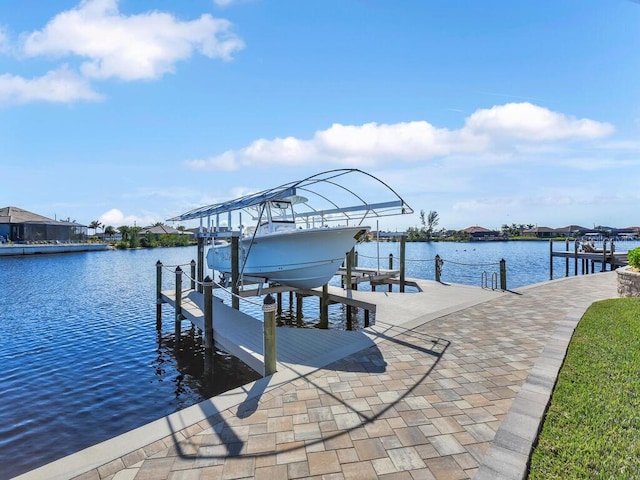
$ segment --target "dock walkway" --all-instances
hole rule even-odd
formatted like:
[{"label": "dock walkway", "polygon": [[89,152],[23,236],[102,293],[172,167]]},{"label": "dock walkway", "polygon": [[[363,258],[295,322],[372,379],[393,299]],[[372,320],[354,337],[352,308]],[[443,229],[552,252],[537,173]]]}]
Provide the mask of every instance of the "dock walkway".
[{"label": "dock walkway", "polygon": [[28,473],[18,478],[123,480],[128,479],[343,478],[456,479],[523,478],[528,456],[572,333],[583,312],[594,301],[617,296],[615,271],[551,281],[505,293],[437,284],[425,285],[425,295],[358,292],[379,295],[376,325],[367,333],[374,344],[320,368],[311,365],[283,364],[276,374],[213,398]]}]

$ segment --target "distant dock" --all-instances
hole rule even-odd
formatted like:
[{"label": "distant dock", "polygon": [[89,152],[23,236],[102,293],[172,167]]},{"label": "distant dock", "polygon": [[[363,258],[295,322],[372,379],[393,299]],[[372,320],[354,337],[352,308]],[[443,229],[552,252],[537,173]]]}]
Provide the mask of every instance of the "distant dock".
[{"label": "distant dock", "polygon": [[96,244],[82,243],[74,244],[69,244],[4,244],[0,245],[0,256],[22,256],[42,254],[53,254],[94,251],[106,251],[112,247],[108,244]]},{"label": "distant dock", "polygon": [[600,264],[600,272],[607,271],[607,264],[610,271],[628,265],[628,257],[627,252],[616,252],[614,241],[610,241],[609,248],[607,248],[607,241],[605,240],[601,249],[589,248],[588,251],[580,248],[579,242],[574,242],[574,247],[572,251],[569,246],[569,240],[565,240],[565,250],[559,251],[554,251],[554,243],[552,239],[550,242],[550,280],[552,280],[554,271],[553,264],[554,258],[565,258],[565,277],[570,276],[571,266],[573,262],[573,275],[576,276],[581,272],[583,274],[596,273],[596,264]]}]

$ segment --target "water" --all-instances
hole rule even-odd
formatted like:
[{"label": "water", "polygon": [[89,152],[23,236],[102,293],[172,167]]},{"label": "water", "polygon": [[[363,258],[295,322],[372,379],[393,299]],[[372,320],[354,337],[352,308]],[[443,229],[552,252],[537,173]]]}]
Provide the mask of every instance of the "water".
[{"label": "water", "polygon": [[[257,374],[237,360],[221,352],[215,358],[213,383],[202,379],[201,338],[196,333],[192,338],[185,323],[180,349],[176,351],[173,335],[173,311],[167,306],[163,306],[163,330],[159,335],[155,328],[155,263],[159,259],[166,265],[186,264],[196,257],[195,247],[165,249],[99,252],[25,257],[0,257],[0,334],[3,341],[0,357],[3,373],[0,385],[0,479],[9,478],[194,404],[204,399],[258,378]],[[483,272],[498,272],[500,258],[506,260],[508,289],[549,280],[549,242],[478,242],[474,243],[407,243],[407,277],[434,279],[434,258],[437,253],[444,259],[441,281],[479,286]],[[376,266],[379,250],[381,268],[388,268],[388,255],[392,252],[398,269],[399,243],[366,243],[358,246],[360,266]],[[318,315],[317,299],[307,298],[304,312],[306,325],[313,325]],[[331,306],[330,321],[334,328],[343,328],[341,306]],[[259,306],[243,303],[242,309],[261,318]],[[564,259],[555,259],[554,266],[555,275],[564,275]],[[164,270],[163,289],[174,288],[173,277]],[[621,251],[640,246],[637,241],[615,246]],[[558,242],[555,249],[564,250],[564,243]]]}]

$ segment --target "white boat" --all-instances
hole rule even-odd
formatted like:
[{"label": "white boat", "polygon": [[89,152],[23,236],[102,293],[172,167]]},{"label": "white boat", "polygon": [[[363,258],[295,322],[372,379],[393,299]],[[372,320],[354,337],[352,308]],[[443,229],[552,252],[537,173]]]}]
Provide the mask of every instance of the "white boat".
[{"label": "white boat", "polygon": [[[371,228],[362,223],[368,218],[414,212],[390,187],[371,175],[356,169],[341,169],[327,171],[298,181],[229,201],[193,210],[170,220],[181,221],[199,218],[201,222],[199,236],[213,239],[213,243],[207,254],[207,263],[209,268],[220,273],[225,281],[231,279],[233,258],[231,238],[238,237],[238,283],[253,282],[276,283],[297,288],[308,289],[325,285],[337,272],[345,258],[357,242],[365,239]],[[386,192],[391,191],[395,197],[390,202],[369,202],[364,199],[365,194],[352,191],[360,183],[370,194],[382,185]],[[357,200],[356,205],[338,206],[338,197]],[[243,227],[242,212],[248,213],[255,226]],[[232,230],[232,212],[238,212],[238,231]],[[219,215],[227,213],[228,217],[227,226],[221,226]],[[312,196],[320,206],[312,206],[306,196]],[[204,223],[206,217],[208,223],[205,230]],[[211,225],[214,217],[216,225]]]},{"label": "white boat", "polygon": [[[286,285],[297,288],[308,289],[324,285],[336,274],[346,255],[357,242],[364,239],[371,228],[364,226],[326,227],[303,229],[297,229],[291,202],[283,200],[266,201],[263,211],[267,218],[256,230],[248,228],[238,242],[238,258],[239,268],[246,276]],[[230,242],[211,246],[207,255],[207,262],[210,269],[229,275],[232,270],[232,251]]]}]

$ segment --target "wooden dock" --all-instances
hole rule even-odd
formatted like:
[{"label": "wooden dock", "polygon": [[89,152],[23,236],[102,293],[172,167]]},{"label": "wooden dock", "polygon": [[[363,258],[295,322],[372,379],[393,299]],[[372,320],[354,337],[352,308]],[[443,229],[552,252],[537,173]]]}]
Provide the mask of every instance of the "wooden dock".
[{"label": "wooden dock", "polygon": [[570,267],[571,259],[573,259],[573,275],[584,274],[595,273],[596,269],[595,265],[600,263],[600,271],[603,272],[607,270],[607,264],[610,271],[620,267],[628,265],[628,257],[627,252],[616,252],[613,240],[608,250],[605,243],[604,248],[591,251],[583,251],[578,249],[576,244],[573,250],[569,250],[569,240],[565,241],[565,250],[559,251],[554,251],[553,246],[553,239],[550,242],[550,279],[553,279],[553,273],[554,269],[553,262],[554,258],[565,258],[565,277],[570,276]]},{"label": "wooden dock", "polygon": [[[282,327],[277,329],[276,337],[278,369],[285,368],[298,370],[300,366],[317,368],[326,364],[328,359],[339,359],[348,352],[357,351],[374,345],[373,339],[361,331],[346,331],[330,329],[302,328],[290,328]],[[213,308],[214,342],[227,352],[235,356],[261,374],[264,372],[263,322],[258,319],[226,305],[218,298],[214,297]],[[198,328],[204,331],[204,295],[191,289],[182,291],[181,311],[184,319],[190,321]],[[162,291],[161,296],[163,302],[175,307],[175,291]]]}]

